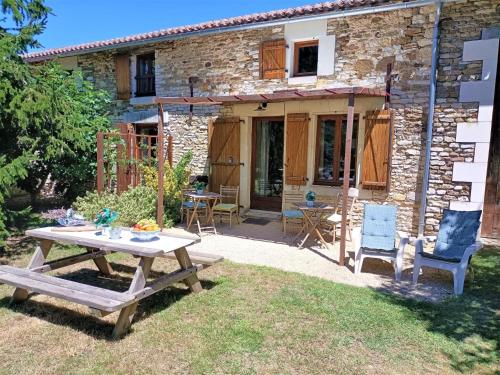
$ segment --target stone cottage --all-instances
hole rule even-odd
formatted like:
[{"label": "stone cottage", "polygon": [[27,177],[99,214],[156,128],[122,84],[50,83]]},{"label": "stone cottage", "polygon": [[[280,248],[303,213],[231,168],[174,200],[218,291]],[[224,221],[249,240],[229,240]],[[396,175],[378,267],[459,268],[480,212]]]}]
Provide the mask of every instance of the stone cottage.
[{"label": "stone cottage", "polygon": [[[334,196],[343,182],[348,102],[353,97],[354,110],[349,183],[360,189],[358,216],[363,202],[387,202],[399,205],[399,226],[409,232],[435,233],[444,208],[472,210],[483,209],[483,235],[500,236],[500,125],[500,91],[497,78],[500,29],[500,3],[496,0],[429,1],[340,0],[325,3],[233,18],[91,43],[30,53],[25,58],[32,62],[57,60],[68,69],[78,69],[98,88],[107,90],[114,98],[114,117],[117,123],[130,123],[138,134],[155,134],[157,121],[155,97],[163,97],[166,125],[172,137],[174,162],[188,149],[194,151],[195,174],[211,174],[213,184],[230,183],[239,185],[241,190],[240,204],[246,209],[281,210],[283,190],[315,190],[319,195]],[[209,152],[210,143],[218,144],[217,152]],[[201,96],[204,105],[196,105]]]}]

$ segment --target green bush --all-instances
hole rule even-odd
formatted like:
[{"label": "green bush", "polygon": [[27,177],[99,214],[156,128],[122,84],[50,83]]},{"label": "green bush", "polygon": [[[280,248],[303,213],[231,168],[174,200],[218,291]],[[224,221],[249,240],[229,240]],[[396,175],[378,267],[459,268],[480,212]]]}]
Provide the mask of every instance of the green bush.
[{"label": "green bush", "polygon": [[83,197],[78,197],[74,203],[74,207],[77,212],[83,215],[85,219],[93,221],[97,213],[104,208],[109,208],[117,212],[119,216],[117,221],[120,225],[127,226],[133,225],[142,219],[155,219],[157,199],[157,194],[154,189],[146,186],[139,186],[135,188],[131,188],[120,195],[108,192],[98,193],[95,191],[89,192]]}]

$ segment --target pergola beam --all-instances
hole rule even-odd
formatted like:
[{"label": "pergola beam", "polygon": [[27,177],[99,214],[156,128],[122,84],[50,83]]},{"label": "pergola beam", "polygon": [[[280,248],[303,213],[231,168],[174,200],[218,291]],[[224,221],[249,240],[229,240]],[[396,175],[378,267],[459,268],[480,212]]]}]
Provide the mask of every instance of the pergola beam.
[{"label": "pergola beam", "polygon": [[345,144],[344,167],[344,171],[342,193],[342,204],[341,227],[340,252],[339,257],[339,264],[344,267],[345,263],[346,240],[348,205],[348,197],[350,181],[350,172],[351,156],[352,138],[354,118],[354,112],[355,94],[351,93],[348,98],[348,109],[347,124]]}]

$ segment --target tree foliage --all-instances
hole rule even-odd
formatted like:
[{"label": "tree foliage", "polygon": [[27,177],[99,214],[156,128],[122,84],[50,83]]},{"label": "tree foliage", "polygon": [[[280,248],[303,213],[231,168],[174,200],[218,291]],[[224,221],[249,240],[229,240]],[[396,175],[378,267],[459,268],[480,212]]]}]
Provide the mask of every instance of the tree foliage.
[{"label": "tree foliage", "polygon": [[36,64],[32,65],[25,62],[21,56],[30,48],[40,46],[36,38],[45,28],[50,8],[45,6],[43,0],[0,0],[0,203],[0,242],[6,235],[4,202],[11,188],[16,185],[36,195],[49,175],[59,183],[59,188],[72,198],[84,192],[85,183],[93,178],[95,171],[95,136],[98,131],[109,129],[110,125],[107,112],[110,101],[107,93],[95,90],[90,82],[84,80],[80,72],[69,73],[56,63]]}]

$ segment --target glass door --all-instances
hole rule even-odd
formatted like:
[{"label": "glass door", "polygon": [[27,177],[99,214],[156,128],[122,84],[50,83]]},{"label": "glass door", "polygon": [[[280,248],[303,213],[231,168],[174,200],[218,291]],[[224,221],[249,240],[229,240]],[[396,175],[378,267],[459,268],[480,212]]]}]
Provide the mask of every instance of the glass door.
[{"label": "glass door", "polygon": [[254,118],[253,122],[252,137],[252,176],[251,199],[251,208],[275,211],[281,211],[283,183],[283,162],[284,140],[284,121],[283,117],[270,117],[266,118]]}]

